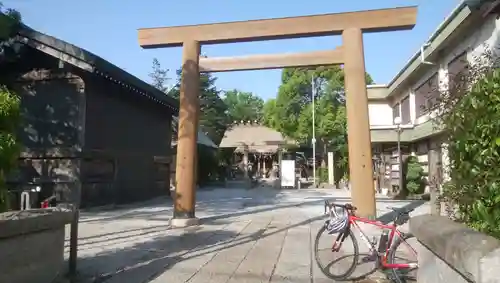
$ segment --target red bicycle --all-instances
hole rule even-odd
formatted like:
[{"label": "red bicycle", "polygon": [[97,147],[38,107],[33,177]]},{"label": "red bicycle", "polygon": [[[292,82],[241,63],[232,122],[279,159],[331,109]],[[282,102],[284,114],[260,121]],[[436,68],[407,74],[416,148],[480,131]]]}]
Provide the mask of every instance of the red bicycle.
[{"label": "red bicycle", "polygon": [[[367,218],[359,217],[355,215],[356,208],[350,204],[335,204],[325,200],[325,214],[329,214],[329,218],[320,229],[317,234],[314,245],[315,259],[322,273],[329,278],[335,280],[356,280],[360,279],[366,275],[355,278],[349,278],[354,272],[359,262],[360,253],[359,248],[358,241],[352,230],[357,230],[362,241],[367,245],[368,251],[367,256],[363,257],[363,263],[367,260],[375,261],[375,269],[368,274],[372,273],[378,270],[384,271],[390,280],[397,283],[410,282],[416,282],[416,276],[409,274],[418,268],[417,255],[416,251],[406,240],[415,237],[411,234],[402,232],[398,230],[398,226],[405,223],[410,219],[409,214],[414,209],[400,208],[391,208],[396,215],[393,224],[385,224],[379,221],[371,220]],[[327,253],[342,254],[341,249],[344,254],[341,258],[327,264],[323,265],[320,258],[320,239],[325,233],[333,238],[329,239],[327,245]],[[377,244],[376,236],[370,241],[367,235],[360,227],[359,222],[380,228],[382,231]],[[397,248],[403,245],[406,246],[411,256],[414,256],[414,260],[406,263],[397,263]],[[345,267],[345,271],[338,274],[333,274],[331,270],[334,265],[338,268]],[[346,241],[349,237],[352,243],[352,249],[346,251],[345,247]],[[349,260],[347,264],[340,264],[339,261],[348,257],[352,258],[352,262]]]}]

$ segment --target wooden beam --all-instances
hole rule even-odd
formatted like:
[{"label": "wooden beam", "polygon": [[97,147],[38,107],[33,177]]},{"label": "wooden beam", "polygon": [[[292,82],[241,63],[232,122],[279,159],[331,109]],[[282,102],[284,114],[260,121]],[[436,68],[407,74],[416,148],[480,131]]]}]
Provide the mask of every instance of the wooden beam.
[{"label": "wooden beam", "polygon": [[183,61],[181,77],[179,118],[178,129],[178,140],[176,160],[176,192],[174,200],[174,213],[170,225],[180,227],[186,226],[190,223],[196,222],[195,217],[195,204],[196,182],[195,172],[197,166],[196,162],[197,142],[198,124],[200,108],[199,103],[199,82],[200,84],[199,63],[200,46],[198,41],[187,41],[183,48]]},{"label": "wooden beam", "polygon": [[373,179],[372,154],[370,131],[368,101],[366,82],[366,75],[364,53],[363,35],[361,29],[348,29],[343,32],[343,39],[345,51],[345,61],[344,65],[347,119],[347,125],[349,161],[349,166],[352,202],[358,209],[356,213],[364,217],[376,217],[376,210],[375,191]]},{"label": "wooden beam", "polygon": [[334,35],[339,35],[344,29],[355,28],[360,29],[364,32],[379,32],[412,29],[416,22],[417,7],[408,7],[341,13],[295,17],[232,22],[197,25],[138,29],[139,45],[145,48],[178,47],[187,41],[195,40],[203,44],[212,44],[257,41]]},{"label": "wooden beam", "polygon": [[288,67],[302,67],[332,65],[343,63],[342,47],[339,47],[334,50],[309,52],[305,53],[271,54],[234,57],[223,57],[205,58],[201,57],[199,60],[200,68],[200,72],[221,72],[234,71],[253,70],[278,69]]}]

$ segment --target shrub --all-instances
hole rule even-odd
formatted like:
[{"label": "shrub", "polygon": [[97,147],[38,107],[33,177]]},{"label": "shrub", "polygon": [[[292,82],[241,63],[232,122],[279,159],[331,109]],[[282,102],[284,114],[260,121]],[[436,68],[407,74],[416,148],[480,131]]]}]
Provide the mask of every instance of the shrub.
[{"label": "shrub", "polygon": [[204,186],[211,182],[211,181],[215,180],[218,172],[218,164],[217,153],[214,149],[201,145],[197,145],[198,156],[197,163],[198,169],[197,171],[198,175],[198,183],[200,186]]},{"label": "shrub", "polygon": [[3,212],[9,209],[9,201],[8,192],[6,184],[6,177],[15,167],[19,154],[19,146],[15,134],[18,128],[20,119],[20,101],[18,97],[4,87],[0,87],[0,212]]},{"label": "shrub", "polygon": [[444,127],[447,138],[450,165],[449,170],[450,179],[443,188],[441,199],[447,202],[455,213],[456,219],[479,231],[489,234],[496,237],[500,237],[500,168],[497,164],[500,164],[500,70],[492,68],[494,64],[487,60],[478,60],[477,64],[471,66],[468,76],[463,78],[464,87],[448,94],[444,98],[441,106],[443,111],[438,120]]},{"label": "shrub", "polygon": [[423,180],[424,172],[423,168],[416,157],[410,156],[407,161],[407,166],[405,178],[406,182],[406,188],[409,194],[418,194],[423,192],[425,185]]}]

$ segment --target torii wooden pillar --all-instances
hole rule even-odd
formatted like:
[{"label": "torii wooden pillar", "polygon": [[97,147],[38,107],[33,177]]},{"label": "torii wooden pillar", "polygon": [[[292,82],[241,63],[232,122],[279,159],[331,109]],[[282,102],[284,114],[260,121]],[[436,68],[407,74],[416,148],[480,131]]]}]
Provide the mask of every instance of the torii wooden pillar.
[{"label": "torii wooden pillar", "polygon": [[[148,48],[183,47],[183,59],[181,83],[176,173],[176,193],[173,226],[187,226],[197,223],[195,216],[195,168],[197,129],[199,110],[199,73],[245,70],[254,70],[344,64],[347,107],[349,160],[353,202],[358,208],[358,213],[363,216],[375,216],[376,210],[372,166],[372,160],[363,43],[363,33],[392,31],[412,29],[416,22],[417,7],[405,7],[400,8],[296,17],[211,24],[139,29],[138,34],[140,47]],[[333,50],[294,54],[262,55],[226,58],[200,58],[200,46],[210,44],[244,42],[319,36],[342,35],[344,45]]]}]

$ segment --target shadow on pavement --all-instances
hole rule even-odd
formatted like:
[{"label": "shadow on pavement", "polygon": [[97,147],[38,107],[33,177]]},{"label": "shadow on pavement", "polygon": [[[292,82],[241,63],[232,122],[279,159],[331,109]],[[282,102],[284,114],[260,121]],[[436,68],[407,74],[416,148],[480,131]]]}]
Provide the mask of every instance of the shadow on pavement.
[{"label": "shadow on pavement", "polygon": [[[264,190],[256,189],[248,191],[244,190],[219,189],[213,196],[206,192],[201,193],[196,204],[196,210],[205,212],[210,215],[223,215],[243,209],[251,209],[254,207],[266,205],[271,206],[275,205],[281,201],[285,196],[278,190]],[[155,199],[148,203],[141,203],[139,207],[134,208],[132,204],[125,208],[121,207],[114,210],[107,209],[102,211],[98,209],[82,212],[83,217],[80,218],[80,223],[92,223],[97,222],[102,223],[112,221],[137,218],[142,219],[146,218],[159,221],[169,220],[172,213],[173,204],[172,200],[166,199]]]},{"label": "shadow on pavement", "polygon": [[177,263],[183,261],[185,256],[191,252],[195,252],[209,247],[229,241],[237,235],[236,233],[222,230],[208,231],[187,231],[181,235],[168,235],[156,238],[152,240],[119,250],[115,250],[100,253],[92,257],[82,258],[78,259],[79,278],[78,282],[90,282],[94,283],[111,282],[149,282]]},{"label": "shadow on pavement", "polygon": [[[319,216],[296,223],[280,229],[270,226],[239,238],[237,233],[227,231],[222,228],[211,232],[199,230],[185,233],[181,235],[160,237],[144,243],[139,243],[129,248],[100,253],[91,257],[79,259],[78,266],[81,271],[80,282],[104,283],[119,282],[151,282],[175,265],[185,261],[226,250],[244,244],[256,241],[298,226],[305,225],[323,218],[323,216]],[[198,270],[190,270],[194,275]]]},{"label": "shadow on pavement", "polygon": [[[149,211],[137,211],[99,220],[84,223],[99,225],[105,225],[110,222],[126,219],[135,219],[148,220],[163,216],[159,221],[163,221],[161,225],[139,228],[126,229],[111,233],[103,233],[80,238],[80,245],[79,250],[85,249],[87,245],[96,245],[103,250],[90,257],[83,257],[78,260],[78,266],[81,273],[80,279],[84,282],[100,283],[123,282],[150,282],[174,266],[184,261],[211,254],[261,239],[297,226],[305,225],[326,218],[322,214],[277,230],[269,228],[251,234],[242,236],[235,232],[224,230],[225,224],[234,222],[232,218],[274,210],[320,204],[327,198],[331,199],[331,195],[319,195],[314,200],[276,205],[280,198],[277,191],[274,195],[268,194],[260,198],[264,204],[255,197],[235,197],[219,200],[215,199],[202,201],[210,213],[215,215],[202,219],[202,224],[209,226],[221,226],[208,232],[201,227],[184,230],[181,234],[167,235],[163,233],[170,228],[166,223],[169,217],[165,217],[165,211],[161,210]],[[134,232],[133,237],[145,237],[145,239],[122,249],[105,249],[107,240],[129,242],[129,236],[125,234]],[[378,220],[387,223],[395,217],[392,211],[379,217]],[[244,206],[240,212],[233,206],[223,206],[234,201]],[[414,208],[422,205],[425,201],[413,201],[405,206]],[[333,198],[339,202],[351,200],[347,197]],[[356,275],[357,278],[373,273],[371,269],[366,274]],[[389,200],[378,200],[394,203],[400,202],[399,201]],[[409,201],[401,201],[402,204]]]}]

